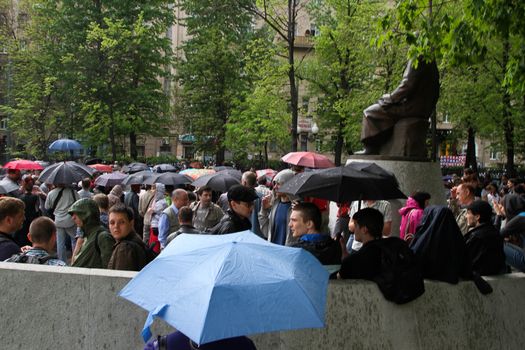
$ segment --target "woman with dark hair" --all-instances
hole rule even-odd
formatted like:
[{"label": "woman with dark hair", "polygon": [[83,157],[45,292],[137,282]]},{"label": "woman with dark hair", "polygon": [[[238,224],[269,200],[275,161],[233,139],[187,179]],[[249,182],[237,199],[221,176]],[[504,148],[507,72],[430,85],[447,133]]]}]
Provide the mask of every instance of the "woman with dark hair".
[{"label": "woman with dark hair", "polygon": [[401,215],[400,234],[400,238],[410,243],[412,240],[418,226],[421,221],[425,207],[428,206],[429,201],[431,197],[429,193],[425,192],[416,192],[407,199],[406,205],[399,210],[399,214]]}]

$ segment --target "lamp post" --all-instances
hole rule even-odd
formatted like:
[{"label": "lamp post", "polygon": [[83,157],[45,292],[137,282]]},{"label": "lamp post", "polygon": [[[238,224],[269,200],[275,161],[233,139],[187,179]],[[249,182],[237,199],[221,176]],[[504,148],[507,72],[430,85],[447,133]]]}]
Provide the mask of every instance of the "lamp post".
[{"label": "lamp post", "polygon": [[318,125],[314,122],[310,125],[302,125],[308,123],[298,123],[297,129],[297,133],[299,136],[301,151],[308,151],[308,141],[311,140],[315,140],[315,138],[319,131]]}]

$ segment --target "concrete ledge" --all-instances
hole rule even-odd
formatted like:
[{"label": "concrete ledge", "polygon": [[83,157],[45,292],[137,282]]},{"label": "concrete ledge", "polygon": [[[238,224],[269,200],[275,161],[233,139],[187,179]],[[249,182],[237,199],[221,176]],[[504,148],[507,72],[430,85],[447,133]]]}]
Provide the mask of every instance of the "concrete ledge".
[{"label": "concrete ledge", "polygon": [[[325,328],[251,335],[259,350],[288,349],[447,349],[455,348],[476,349],[521,349],[525,340],[525,316],[524,309],[525,274],[518,273],[489,279],[495,293],[488,296],[481,295],[471,281],[454,285],[426,280],[426,293],[414,302],[401,306],[385,301],[374,283],[363,281],[335,281],[330,283]],[[118,297],[117,293],[136,273],[132,272],[4,263],[0,263],[0,284],[2,292],[0,307],[2,348],[39,349],[141,349],[143,345],[140,334],[147,313],[140,308]],[[165,334],[174,330],[161,321],[155,321],[152,334]]]}]

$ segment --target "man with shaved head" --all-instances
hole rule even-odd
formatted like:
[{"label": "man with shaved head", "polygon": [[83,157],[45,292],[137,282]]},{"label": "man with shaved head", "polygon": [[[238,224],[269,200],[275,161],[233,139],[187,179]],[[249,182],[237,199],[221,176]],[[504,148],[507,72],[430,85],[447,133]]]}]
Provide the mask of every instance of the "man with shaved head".
[{"label": "man with shaved head", "polygon": [[177,189],[172,192],[171,200],[172,198],[172,205],[165,209],[160,216],[158,228],[159,232],[158,236],[161,248],[162,250],[167,244],[167,238],[169,234],[174,232],[179,229],[180,225],[178,218],[178,210],[184,206],[187,206],[189,201],[187,191],[183,189]]}]

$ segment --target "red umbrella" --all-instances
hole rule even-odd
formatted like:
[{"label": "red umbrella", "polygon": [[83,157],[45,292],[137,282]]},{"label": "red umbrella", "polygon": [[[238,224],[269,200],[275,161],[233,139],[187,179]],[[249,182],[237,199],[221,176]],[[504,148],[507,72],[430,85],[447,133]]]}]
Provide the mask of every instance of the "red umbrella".
[{"label": "red umbrella", "polygon": [[112,166],[104,164],[94,164],[90,165],[87,165],[90,167],[97,170],[97,171],[102,172],[108,173],[112,173],[113,169],[112,170]]},{"label": "red umbrella", "polygon": [[17,160],[15,161],[11,161],[4,165],[5,170],[6,169],[25,170],[43,170],[44,168],[39,164],[35,162],[28,160]]},{"label": "red umbrella", "polygon": [[290,152],[280,159],[283,161],[290,164],[295,165],[311,168],[330,168],[335,166],[333,162],[325,156],[323,155],[312,152]]}]

